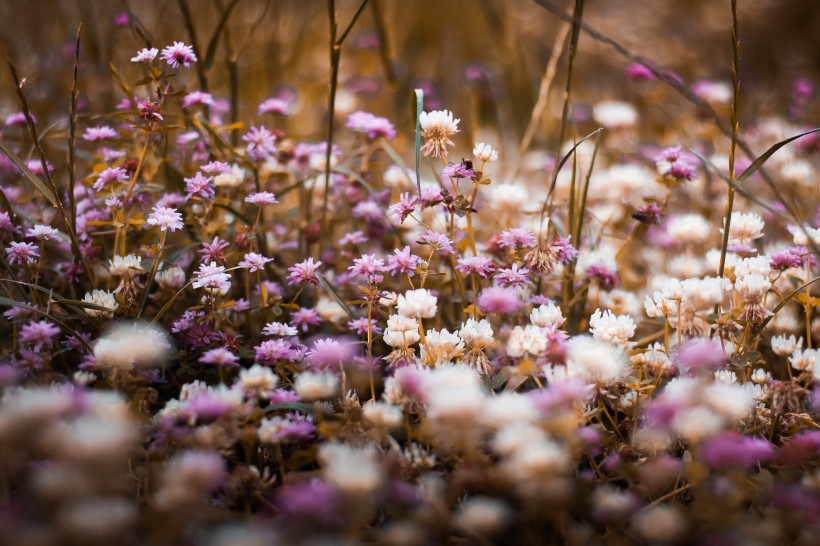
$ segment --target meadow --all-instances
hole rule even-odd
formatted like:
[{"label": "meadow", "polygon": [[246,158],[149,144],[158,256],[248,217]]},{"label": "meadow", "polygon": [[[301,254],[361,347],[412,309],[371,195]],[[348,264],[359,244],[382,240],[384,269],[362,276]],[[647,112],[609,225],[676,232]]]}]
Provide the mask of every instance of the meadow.
[{"label": "meadow", "polygon": [[0,159],[0,543],[16,545],[523,544],[620,545],[630,544],[813,545],[820,530],[820,204],[820,111],[817,100],[820,10],[809,0],[685,1],[416,0],[57,2],[1,3]]}]

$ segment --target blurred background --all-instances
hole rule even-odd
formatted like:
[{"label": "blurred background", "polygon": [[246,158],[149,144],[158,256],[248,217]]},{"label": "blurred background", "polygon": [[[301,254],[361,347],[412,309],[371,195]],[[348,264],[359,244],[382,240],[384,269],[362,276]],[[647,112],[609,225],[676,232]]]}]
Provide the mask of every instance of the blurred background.
[{"label": "blurred background", "polygon": [[[285,127],[296,138],[322,140],[325,130],[329,87],[328,4],[324,0],[28,0],[0,0],[0,55],[13,61],[25,83],[32,109],[42,123],[57,123],[66,116],[73,63],[74,37],[79,23],[83,24],[80,72],[81,110],[98,114],[111,111],[124,96],[111,73],[111,64],[132,84],[145,75],[129,59],[147,44],[161,48],[175,40],[195,44],[201,60],[196,68],[178,70],[178,78],[188,91],[206,88],[216,96],[229,97],[233,74],[239,120],[253,121],[258,102],[275,95],[291,99],[293,112]],[[483,139],[514,150],[523,133],[538,95],[539,86],[563,22],[534,0],[370,0],[343,46],[337,109],[340,116],[359,107],[390,118],[399,128],[402,146],[412,138],[411,92],[417,86],[426,91],[425,109],[449,108],[462,120],[461,147]],[[702,78],[730,81],[730,0],[587,0],[583,21],[630,50],[680,75],[688,84]],[[740,0],[739,9],[742,56],[742,118],[787,112],[790,89],[797,77],[816,82],[820,68],[820,3],[816,0]],[[659,129],[691,107],[664,83],[633,81],[624,76],[630,62],[611,47],[582,34],[575,72],[574,97],[580,120],[589,106],[605,98],[636,103],[642,110],[641,122]],[[533,139],[533,148],[552,145],[559,117],[567,62],[564,54],[558,64],[545,117]],[[0,119],[20,109],[7,68],[0,68]],[[345,28],[360,4],[359,0],[335,0],[340,28]],[[571,13],[573,1],[546,2],[562,13]],[[212,51],[210,66],[203,62],[210,44]],[[223,21],[223,32],[211,40]]]}]

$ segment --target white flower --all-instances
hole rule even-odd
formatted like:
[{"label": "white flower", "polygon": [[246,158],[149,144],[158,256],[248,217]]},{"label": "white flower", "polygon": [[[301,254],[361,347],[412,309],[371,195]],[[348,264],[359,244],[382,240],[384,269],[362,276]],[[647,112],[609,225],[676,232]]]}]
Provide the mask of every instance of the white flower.
[{"label": "white flower", "polygon": [[274,389],[278,383],[279,377],[270,369],[259,364],[254,364],[251,368],[240,370],[239,383],[244,391],[253,391],[257,390],[263,392],[270,391]]},{"label": "white flower", "polygon": [[337,323],[348,317],[347,312],[333,299],[321,297],[314,308],[318,315],[325,321],[333,323]]},{"label": "white flower", "polygon": [[482,348],[492,343],[494,339],[493,336],[493,330],[489,322],[485,319],[478,321],[470,317],[465,323],[462,323],[459,335],[471,348]]},{"label": "white flower", "polygon": [[[753,274],[768,278],[771,269],[769,257],[764,256],[756,256],[738,260],[731,264],[734,270],[734,274],[738,278]],[[729,261],[727,259],[727,266],[729,265]]]},{"label": "white flower", "polygon": [[800,371],[811,372],[817,367],[816,365],[820,355],[820,349],[796,349],[789,359],[792,368]]},{"label": "white flower", "polygon": [[380,305],[388,308],[396,305],[398,300],[398,296],[395,292],[390,291],[383,293],[379,300]]},{"label": "white flower", "polygon": [[667,235],[676,242],[683,244],[694,244],[706,241],[709,236],[711,229],[710,225],[704,217],[698,214],[683,214],[670,219],[667,225]]},{"label": "white flower", "polygon": [[371,400],[364,404],[362,411],[364,418],[375,427],[382,429],[394,429],[402,425],[403,415],[401,408],[388,403]]},{"label": "white flower", "polygon": [[427,331],[426,336],[426,341],[422,348],[422,360],[429,365],[441,365],[449,362],[463,354],[465,345],[463,340],[456,334],[450,332],[446,329],[436,330],[432,329]]},{"label": "white flower", "polygon": [[384,477],[384,471],[377,459],[377,450],[371,446],[360,448],[341,443],[326,443],[319,448],[317,459],[323,467],[322,472],[326,481],[332,484],[344,493],[353,497],[361,498],[373,492],[382,484]]},{"label": "white flower", "polygon": [[600,309],[597,309],[590,319],[589,323],[590,327],[590,331],[596,340],[607,342],[622,347],[628,347],[630,344],[629,339],[635,334],[635,324],[632,318],[627,315],[614,315],[611,311],[607,310],[602,313]]},{"label": "white flower", "polygon": [[787,338],[785,334],[772,337],[771,342],[771,348],[777,355],[782,356],[790,355],[797,350],[802,349],[803,341],[802,336],[798,339],[793,335],[791,335]]},{"label": "white flower", "polygon": [[156,327],[148,324],[136,323],[119,323],[109,330],[105,335],[98,339],[94,346],[94,354],[97,366],[101,368],[110,368],[127,369],[160,366],[165,364],[171,345],[164,333]]},{"label": "white flower", "polygon": [[110,263],[109,269],[111,274],[117,276],[123,276],[130,277],[138,273],[145,272],[141,265],[141,258],[132,254],[125,256],[114,256]]},{"label": "white flower", "polygon": [[109,309],[110,312],[87,308],[84,309],[85,313],[92,317],[96,317],[103,316],[108,317],[112,316],[113,311],[117,310],[119,306],[113,293],[107,291],[94,289],[91,293],[86,293],[83,301],[89,303]]},{"label": "white flower", "polygon": [[408,188],[412,185],[410,172],[397,165],[393,164],[383,173],[383,179],[386,186],[393,188],[397,188],[401,189]]},{"label": "white flower", "polygon": [[789,225],[788,230],[792,233],[794,244],[798,246],[809,246],[809,237],[814,245],[820,245],[820,228],[813,228],[806,226],[799,226]]},{"label": "white flower", "polygon": [[559,307],[552,303],[540,305],[539,307],[533,309],[530,315],[530,321],[532,325],[543,328],[559,328],[564,324],[565,320]]},{"label": "white flower", "polygon": [[447,146],[452,146],[453,142],[448,138],[458,132],[458,124],[461,119],[454,119],[452,112],[445,110],[440,111],[422,112],[419,118],[421,130],[421,134],[426,140],[425,144],[421,148],[427,156],[432,155],[436,157],[442,156],[447,157]]},{"label": "white flower", "polygon": [[498,152],[494,150],[489,144],[477,143],[473,150],[473,154],[475,158],[481,161],[486,162],[494,162],[498,160]]},{"label": "white flower", "polygon": [[294,383],[294,390],[304,399],[310,401],[320,400],[329,398],[335,394],[339,387],[339,381],[334,375],[323,373],[303,372],[296,376]]},{"label": "white flower", "polygon": [[737,292],[749,303],[760,303],[763,297],[771,287],[771,283],[766,279],[760,275],[756,274],[751,274],[743,276],[736,281],[734,287]]},{"label": "white flower", "polygon": [[437,311],[437,299],[429,290],[420,288],[421,289],[411,290],[402,295],[398,296],[397,307],[399,314],[407,317],[416,318],[431,318],[435,316]]},{"label": "white flower", "polygon": [[240,185],[244,179],[245,174],[245,170],[234,163],[227,172],[217,174],[214,178],[213,182],[216,187],[235,187]]},{"label": "white flower", "polygon": [[[752,241],[761,238],[763,235],[764,222],[756,213],[747,213],[733,212],[731,218],[729,230],[729,245],[747,245]],[[722,234],[723,229],[719,229]]]},{"label": "white flower", "polygon": [[131,62],[140,63],[149,63],[154,60],[159,52],[158,48],[143,48],[142,50],[138,51],[135,57],[131,58]]},{"label": "white flower", "polygon": [[603,101],[593,106],[593,118],[597,121],[604,127],[608,129],[613,129],[629,127],[635,125],[637,121],[637,111],[631,104],[619,101]]},{"label": "white flower", "polygon": [[173,267],[167,268],[157,273],[155,277],[156,282],[161,288],[168,289],[177,289],[177,290],[183,286],[185,282],[185,272],[180,267],[174,266]]},{"label": "white flower", "polygon": [[587,382],[602,385],[610,384],[619,380],[628,372],[628,364],[621,349],[586,335],[579,335],[570,339],[567,345],[567,375],[578,375],[584,378]]},{"label": "white flower", "polygon": [[516,213],[520,212],[530,197],[525,187],[519,184],[503,183],[501,184],[495,184],[490,187],[490,197],[488,201],[495,210]]},{"label": "white flower", "polygon": [[516,326],[510,334],[507,343],[506,351],[508,355],[514,358],[520,358],[528,354],[536,356],[542,353],[546,350],[546,338],[540,327],[529,325],[525,327]]}]

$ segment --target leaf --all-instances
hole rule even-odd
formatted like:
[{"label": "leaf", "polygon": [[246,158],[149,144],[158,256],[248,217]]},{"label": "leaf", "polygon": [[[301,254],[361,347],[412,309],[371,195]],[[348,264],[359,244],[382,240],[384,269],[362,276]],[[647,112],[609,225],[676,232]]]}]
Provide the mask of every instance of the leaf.
[{"label": "leaf", "polygon": [[816,128],[781,141],[773,145],[765,152],[756,158],[753,162],[737,179],[737,184],[740,185],[747,179],[758,171],[771,156],[782,147],[791,142],[804,136],[820,131],[820,128]]},{"label": "leaf", "polygon": [[421,132],[420,117],[423,112],[423,106],[424,94],[423,90],[418,88],[414,90],[415,104],[415,170],[418,193],[421,195],[420,175],[420,158],[421,136]]},{"label": "leaf", "polygon": [[347,305],[339,296],[335,290],[330,285],[327,281],[322,274],[317,271],[315,275],[317,279],[326,292],[328,292],[333,298],[348,314],[351,318],[355,318],[353,313]]},{"label": "leaf", "polygon": [[3,140],[0,140],[0,147],[21,171],[25,177],[29,179],[34,185],[48,200],[53,206],[59,208],[59,205],[56,197],[43,181],[38,178],[25,164],[8,146]]}]

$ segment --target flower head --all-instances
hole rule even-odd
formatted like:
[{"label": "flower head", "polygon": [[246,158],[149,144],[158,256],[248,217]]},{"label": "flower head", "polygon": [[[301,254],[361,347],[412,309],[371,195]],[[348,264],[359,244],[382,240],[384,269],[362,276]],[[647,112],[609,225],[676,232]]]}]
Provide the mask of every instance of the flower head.
[{"label": "flower head", "polygon": [[452,112],[445,110],[440,111],[422,112],[419,118],[419,122],[421,127],[421,135],[427,140],[422,148],[426,156],[434,155],[434,157],[447,156],[447,146],[451,146],[455,144],[448,138],[458,132],[458,125],[461,119],[454,119]]},{"label": "flower head", "polygon": [[193,51],[193,47],[182,42],[173,41],[173,45],[167,46],[162,50],[161,58],[167,62],[172,68],[177,68],[181,65],[189,67],[192,62],[197,62],[197,58]]},{"label": "flower head", "polygon": [[159,52],[158,48],[144,48],[137,52],[135,57],[131,58],[131,62],[139,63],[143,63],[147,64],[152,62],[156,57]]},{"label": "flower head", "polygon": [[153,211],[149,216],[147,222],[150,225],[156,225],[163,231],[169,230],[173,232],[184,227],[184,223],[181,214],[176,209],[163,207],[154,207]]},{"label": "flower head", "polygon": [[39,259],[39,253],[35,244],[29,243],[11,242],[9,247],[5,249],[10,264],[20,263],[33,264]]}]

